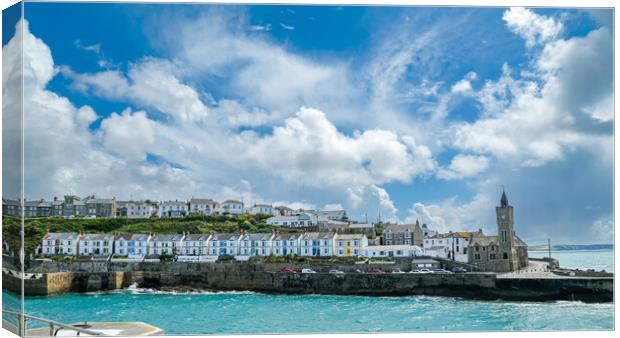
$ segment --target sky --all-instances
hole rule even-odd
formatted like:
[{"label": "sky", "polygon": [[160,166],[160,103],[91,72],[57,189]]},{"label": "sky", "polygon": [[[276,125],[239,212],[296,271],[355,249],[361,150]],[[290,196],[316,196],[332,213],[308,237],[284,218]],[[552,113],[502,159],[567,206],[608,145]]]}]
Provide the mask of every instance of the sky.
[{"label": "sky", "polygon": [[[490,234],[496,233],[495,210],[503,188],[515,210],[517,234],[529,244],[542,244],[550,237],[554,243],[610,243],[613,237],[613,155],[612,10],[495,8],[233,5],[46,3],[25,3],[25,21],[19,20],[17,32],[24,28],[24,100],[25,196],[30,199],[76,194],[129,199],[242,199],[246,204],[265,203],[317,209],[345,208],[351,218],[400,222],[422,222],[440,231],[481,229]],[[19,70],[7,55],[19,58],[19,37],[12,38],[3,28],[3,108],[5,118],[18,115]],[[16,179],[19,171],[4,167],[4,183]],[[5,139],[20,139],[16,128],[4,129]],[[5,183],[4,196],[19,196],[19,191]],[[9,158],[14,150],[6,140],[2,155]]]}]

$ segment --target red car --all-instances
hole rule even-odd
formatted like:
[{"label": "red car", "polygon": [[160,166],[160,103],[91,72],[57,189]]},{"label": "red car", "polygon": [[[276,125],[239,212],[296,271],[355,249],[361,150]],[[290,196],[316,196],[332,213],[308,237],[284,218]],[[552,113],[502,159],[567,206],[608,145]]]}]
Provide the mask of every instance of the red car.
[{"label": "red car", "polygon": [[295,268],[284,268],[279,271],[282,273],[300,273],[301,271],[299,269]]},{"label": "red car", "polygon": [[371,274],[385,274],[385,272],[381,270],[375,270],[371,271]]}]

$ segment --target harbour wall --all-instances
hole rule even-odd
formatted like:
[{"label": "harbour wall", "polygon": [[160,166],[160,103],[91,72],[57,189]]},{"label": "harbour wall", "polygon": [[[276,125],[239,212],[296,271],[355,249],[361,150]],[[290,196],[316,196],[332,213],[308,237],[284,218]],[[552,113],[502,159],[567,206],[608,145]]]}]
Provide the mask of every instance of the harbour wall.
[{"label": "harbour wall", "polygon": [[[162,262],[158,263],[109,263],[107,268],[115,271],[39,273],[40,277],[25,280],[25,295],[43,295],[70,292],[88,292],[118,289],[134,284],[144,288],[182,290],[193,289],[251,291],[270,293],[388,296],[419,295],[460,297],[475,299],[494,299],[535,301],[558,300],[579,300],[589,302],[613,302],[613,277],[571,277],[557,276],[553,278],[512,277],[504,278],[493,273],[443,274],[382,274],[360,273],[331,274],[326,272],[327,266],[312,266],[319,273],[307,274],[280,273],[279,270],[288,264],[218,263],[196,263]],[[6,289],[18,282],[8,282],[5,276],[3,280]],[[370,270],[379,267],[361,265],[362,270]],[[353,265],[339,267],[344,271],[351,271]]]}]

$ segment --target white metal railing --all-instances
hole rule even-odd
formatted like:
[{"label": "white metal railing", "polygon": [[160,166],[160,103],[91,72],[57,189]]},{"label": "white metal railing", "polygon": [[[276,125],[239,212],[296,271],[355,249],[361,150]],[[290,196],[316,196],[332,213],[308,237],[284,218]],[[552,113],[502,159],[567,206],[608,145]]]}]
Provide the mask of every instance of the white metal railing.
[{"label": "white metal railing", "polygon": [[56,328],[60,329],[64,328],[70,330],[75,331],[79,334],[81,333],[89,335],[98,336],[104,335],[103,333],[82,328],[66,324],[61,323],[51,320],[37,317],[18,312],[7,310],[1,310],[5,314],[12,315],[16,316],[17,320],[17,325],[18,335],[22,337],[26,336],[27,332],[27,321],[32,320],[45,323],[49,325],[49,336],[56,336],[57,330]]}]

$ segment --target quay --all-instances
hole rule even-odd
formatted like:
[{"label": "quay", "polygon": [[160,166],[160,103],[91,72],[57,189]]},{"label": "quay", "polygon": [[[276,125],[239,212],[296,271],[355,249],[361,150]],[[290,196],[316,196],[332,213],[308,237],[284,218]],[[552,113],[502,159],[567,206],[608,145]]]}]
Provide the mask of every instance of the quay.
[{"label": "quay", "polygon": [[[303,265],[318,272],[308,274],[279,272],[291,264],[277,263],[228,262],[208,263],[170,262],[108,263],[93,266],[86,272],[83,265],[74,266],[67,272],[53,272],[49,266],[37,273],[27,273],[24,282],[26,295],[47,295],[74,292],[89,292],[121,289],[133,285],[144,288],[185,290],[192,289],[227,291],[251,291],[269,293],[302,294],[326,294],[380,296],[428,295],[492,300],[497,299],[521,301],[574,300],[589,302],[613,302],[613,273],[602,276],[567,276],[552,274],[501,274],[485,272],[448,274],[424,274],[396,273],[374,274],[372,270],[379,269],[387,271],[399,266],[405,271],[406,267],[398,264],[386,266],[377,265],[367,266],[359,265],[341,266]],[[19,276],[3,271],[4,289],[19,293],[21,285]],[[343,274],[331,274],[327,272],[332,268],[342,270]],[[363,273],[352,272],[359,268],[364,269]]]}]

